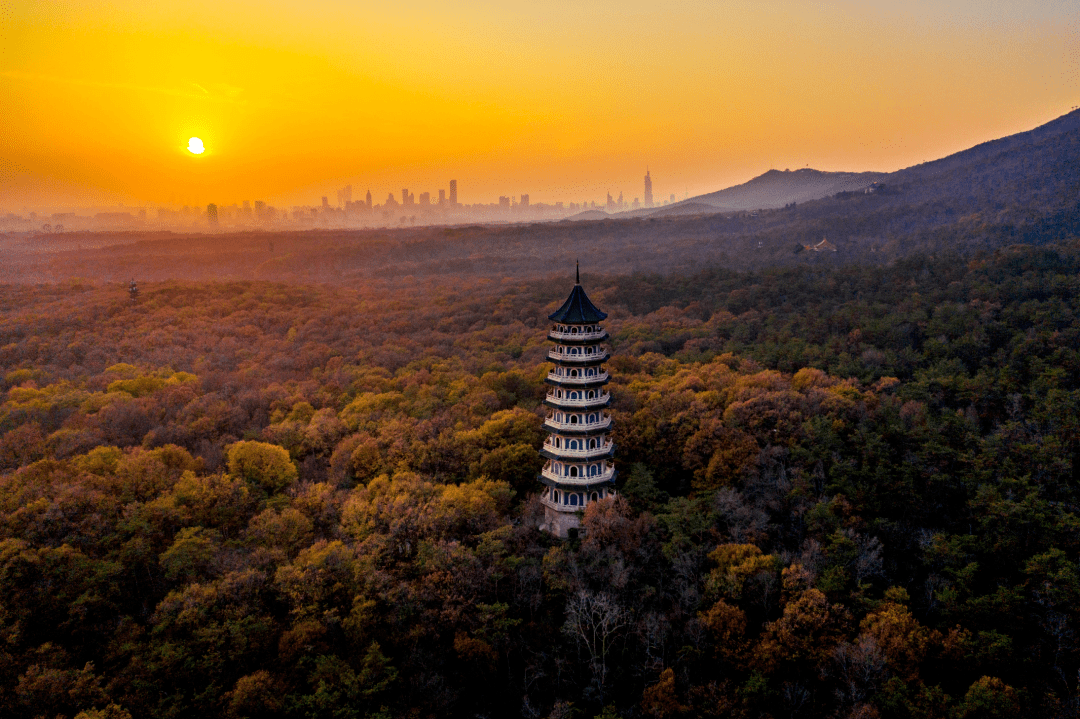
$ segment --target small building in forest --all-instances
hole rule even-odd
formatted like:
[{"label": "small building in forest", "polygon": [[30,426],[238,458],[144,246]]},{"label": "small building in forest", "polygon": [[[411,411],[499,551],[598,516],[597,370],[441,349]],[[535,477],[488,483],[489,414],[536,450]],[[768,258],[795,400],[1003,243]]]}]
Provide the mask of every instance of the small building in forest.
[{"label": "small building in forest", "polygon": [[553,366],[545,381],[548,391],[544,404],[548,408],[544,427],[549,433],[541,451],[545,461],[539,480],[544,486],[541,497],[545,510],[545,519],[541,529],[563,538],[580,527],[580,514],[589,503],[615,495],[616,472],[612,460],[615,447],[611,438],[610,393],[605,389],[610,378],[603,364],[610,357],[605,342],[609,336],[600,324],[607,316],[590,301],[580,283],[580,273],[578,269],[576,282],[569,296],[559,309],[548,317],[552,322],[548,337],[554,344],[547,354]]},{"label": "small building in forest", "polygon": [[823,240],[817,244],[807,245],[803,246],[804,250],[809,251],[821,252],[826,251],[836,252],[837,250],[836,246],[828,241],[827,238],[823,238]]}]

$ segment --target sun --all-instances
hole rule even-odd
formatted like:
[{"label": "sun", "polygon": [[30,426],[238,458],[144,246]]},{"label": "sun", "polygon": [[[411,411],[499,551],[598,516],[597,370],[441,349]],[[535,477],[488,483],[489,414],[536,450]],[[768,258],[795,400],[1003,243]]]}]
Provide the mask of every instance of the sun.
[{"label": "sun", "polygon": [[205,149],[202,140],[196,136],[189,138],[187,149],[192,153],[198,155],[203,153]]}]

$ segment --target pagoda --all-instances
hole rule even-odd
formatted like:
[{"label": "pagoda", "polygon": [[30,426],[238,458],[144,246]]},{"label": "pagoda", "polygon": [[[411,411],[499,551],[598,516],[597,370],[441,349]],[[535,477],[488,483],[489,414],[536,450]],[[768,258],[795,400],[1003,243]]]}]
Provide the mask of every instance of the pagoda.
[{"label": "pagoda", "polygon": [[615,495],[614,485],[616,474],[612,461],[614,445],[611,439],[610,395],[605,388],[610,378],[603,365],[610,355],[604,343],[609,336],[599,323],[607,317],[590,301],[580,283],[580,273],[577,269],[577,280],[569,296],[559,309],[548,317],[553,322],[548,337],[554,344],[547,354],[554,366],[544,381],[549,387],[544,404],[549,408],[544,427],[550,433],[540,453],[546,460],[539,479],[545,485],[541,497],[545,510],[545,522],[540,528],[562,538],[580,527],[580,512],[591,502]]}]

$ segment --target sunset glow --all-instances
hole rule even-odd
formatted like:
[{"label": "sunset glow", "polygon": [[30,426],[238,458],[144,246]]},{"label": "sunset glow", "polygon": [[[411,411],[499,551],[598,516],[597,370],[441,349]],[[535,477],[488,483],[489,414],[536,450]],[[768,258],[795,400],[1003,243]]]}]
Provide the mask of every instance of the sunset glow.
[{"label": "sunset glow", "polygon": [[202,155],[205,149],[202,140],[196,137],[189,138],[187,149],[190,152],[197,155]]},{"label": "sunset glow", "polygon": [[[4,206],[112,201],[203,204],[261,197],[277,203],[311,202],[348,182],[382,197],[405,186],[433,191],[458,177],[463,202],[494,202],[498,194],[532,193],[534,201],[602,199],[606,191],[638,194],[646,165],[653,171],[658,196],[712,191],[775,168],[808,166],[828,170],[893,170],[1040,124],[1069,110],[1080,95],[1080,32],[1072,3],[917,2],[889,8],[850,2],[809,5],[777,2],[573,3],[412,3],[406,7],[338,2],[264,4],[121,0],[107,5],[78,1],[67,4],[31,2],[9,6],[0,72],[2,147],[10,163],[0,178]],[[176,138],[207,133],[224,149],[209,162],[183,163],[171,150]]]}]

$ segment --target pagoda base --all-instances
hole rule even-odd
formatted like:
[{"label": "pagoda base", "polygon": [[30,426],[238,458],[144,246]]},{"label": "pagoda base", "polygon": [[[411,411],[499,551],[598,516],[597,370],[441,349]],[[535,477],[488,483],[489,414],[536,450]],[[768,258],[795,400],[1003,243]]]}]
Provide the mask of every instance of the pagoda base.
[{"label": "pagoda base", "polygon": [[571,529],[578,531],[581,527],[580,507],[571,512],[559,511],[545,504],[545,512],[544,523],[540,529],[553,535],[562,538],[568,537]]}]

